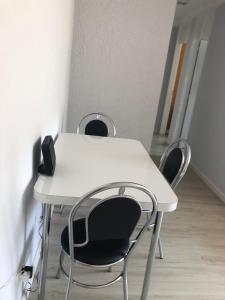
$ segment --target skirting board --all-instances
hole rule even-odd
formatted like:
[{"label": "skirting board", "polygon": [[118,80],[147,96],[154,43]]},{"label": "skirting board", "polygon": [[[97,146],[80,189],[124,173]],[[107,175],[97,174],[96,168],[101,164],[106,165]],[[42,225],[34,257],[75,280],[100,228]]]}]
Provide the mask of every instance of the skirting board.
[{"label": "skirting board", "polygon": [[219,199],[225,203],[225,195],[211,180],[205,175],[192,163],[190,165],[191,168],[203,181],[211,190],[213,193],[217,195]]}]

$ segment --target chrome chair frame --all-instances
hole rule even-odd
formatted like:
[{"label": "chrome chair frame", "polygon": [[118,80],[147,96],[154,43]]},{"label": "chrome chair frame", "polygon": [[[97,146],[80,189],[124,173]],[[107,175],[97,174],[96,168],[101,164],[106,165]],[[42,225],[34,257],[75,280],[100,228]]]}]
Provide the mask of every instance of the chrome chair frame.
[{"label": "chrome chair frame", "polygon": [[[157,200],[154,194],[144,186],[136,183],[128,182],[114,182],[102,186],[84,195],[79,201],[71,210],[68,220],[69,238],[69,242],[70,256],[62,248],[60,253],[59,266],[56,278],[60,278],[61,271],[69,279],[66,293],[65,300],[69,300],[70,294],[71,284],[73,283],[78,286],[86,288],[90,288],[95,289],[99,288],[106,287],[118,281],[123,277],[123,282],[124,300],[128,300],[127,268],[128,260],[129,262],[130,255],[134,250],[138,242],[149,227],[154,227],[156,219],[158,205]],[[130,242],[129,248],[127,252],[125,257],[114,263],[105,265],[90,265],[80,262],[74,258],[74,247],[81,247],[87,244],[89,240],[88,233],[88,219],[90,214],[93,209],[101,203],[115,197],[128,197],[135,201],[137,200],[133,197],[125,194],[126,188],[140,190],[150,198],[152,205],[152,210],[149,214],[145,224],[139,231],[135,239]],[[122,271],[116,278],[106,283],[102,284],[98,284],[92,285],[80,282],[74,279],[73,267],[76,263],[97,268],[108,268],[120,262],[123,262],[123,266]],[[92,205],[89,212],[85,217],[86,239],[83,243],[79,244],[74,244],[73,222],[77,214],[79,209],[85,202],[94,197],[96,199],[96,195],[105,191],[111,190],[113,189],[118,189],[118,194],[99,200]],[[64,269],[63,262],[65,254],[69,257],[70,261],[69,269],[69,273]],[[139,206],[141,205],[137,202]]]},{"label": "chrome chair frame", "polygon": [[172,150],[173,150],[176,148],[177,148],[181,149],[183,156],[182,162],[179,170],[177,174],[174,179],[170,185],[173,188],[171,189],[175,189],[178,184],[181,180],[182,179],[186,172],[191,159],[191,149],[189,145],[186,140],[182,139],[178,139],[178,140],[169,145],[165,150],[160,160],[159,170],[162,172],[165,165],[167,159]]},{"label": "chrome chair frame", "polygon": [[[173,190],[175,189],[185,174],[186,172],[191,159],[191,149],[186,140],[182,139],[178,139],[178,140],[169,145],[165,150],[160,160],[160,162],[159,169],[162,173],[165,166],[168,157],[171,152],[172,151],[177,148],[181,149],[182,155],[182,160],[181,165],[176,175],[170,185]],[[160,258],[163,259],[163,254],[162,243],[159,235],[158,243],[159,253]]]},{"label": "chrome chair frame", "polygon": [[84,127],[84,131],[89,122],[93,120],[100,120],[104,122],[107,126],[109,134],[110,133],[109,124],[111,127],[111,134],[107,135],[110,136],[115,137],[116,135],[116,128],[114,122],[108,115],[98,112],[96,113],[91,113],[84,116],[81,120],[77,128],[77,134],[83,133],[81,129],[83,127]]}]

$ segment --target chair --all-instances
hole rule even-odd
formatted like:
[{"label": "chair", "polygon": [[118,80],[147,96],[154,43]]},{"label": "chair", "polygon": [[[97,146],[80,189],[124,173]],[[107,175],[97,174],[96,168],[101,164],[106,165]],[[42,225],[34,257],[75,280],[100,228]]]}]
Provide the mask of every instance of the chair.
[{"label": "chair", "polygon": [[[101,113],[92,113],[83,117],[80,122],[77,128],[77,134],[81,134],[97,136],[101,136],[105,137],[109,136],[114,137],[116,136],[116,129],[115,125],[113,121],[110,117],[105,114]],[[64,209],[64,204],[59,207],[58,213],[62,214]]]},{"label": "chair", "polygon": [[[127,267],[130,255],[149,226],[153,227],[155,221],[157,210],[157,200],[153,193],[140,184],[128,182],[118,182],[104,185],[84,195],[79,201],[71,210],[68,221],[68,225],[64,229],[61,236],[61,250],[57,278],[59,278],[61,270],[68,279],[68,283],[65,300],[69,300],[71,285],[72,284],[86,288],[97,288],[106,287],[114,283],[123,278],[124,300],[128,300]],[[98,268],[107,268],[121,262],[123,263],[122,272],[115,278],[108,282],[100,284],[89,284],[75,280],[74,275],[73,266],[77,263]],[[152,205],[152,209],[144,226],[135,234],[135,238],[131,240],[131,235],[135,229],[141,215],[141,209],[140,205],[135,198],[129,195],[130,190],[137,190],[141,191],[148,196]],[[107,197],[92,204],[88,213],[84,218],[75,220],[78,211],[82,204],[86,203],[92,198],[96,199],[98,194],[107,191]],[[65,253],[69,258],[69,271],[66,271],[63,264]],[[110,191],[111,196],[108,196]]]},{"label": "chair", "polygon": [[[166,179],[170,185],[172,189],[175,189],[185,174],[189,165],[191,157],[191,151],[190,147],[187,142],[183,139],[179,139],[167,147],[162,156],[160,162],[159,169]],[[160,258],[163,258],[163,254],[162,245],[160,237],[159,236],[158,244],[160,256]]]},{"label": "chair", "polygon": [[116,130],[115,125],[112,119],[108,116],[102,113],[92,113],[83,117],[80,122],[77,128],[77,134],[81,133],[87,135],[102,136],[104,137],[109,136],[114,137],[116,134]]}]

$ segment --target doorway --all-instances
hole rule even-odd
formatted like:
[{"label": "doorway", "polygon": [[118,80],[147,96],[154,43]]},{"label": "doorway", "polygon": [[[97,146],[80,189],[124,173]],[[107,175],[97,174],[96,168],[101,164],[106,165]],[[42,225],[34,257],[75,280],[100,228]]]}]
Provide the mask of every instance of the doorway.
[{"label": "doorway", "polygon": [[205,58],[208,42],[207,40],[194,41],[188,48],[187,43],[179,44],[174,55],[173,67],[171,71],[170,81],[167,92],[167,96],[164,107],[163,115],[159,132],[154,133],[151,150],[151,154],[157,155],[161,155],[165,149],[167,145],[173,142],[179,138],[187,139],[195,104]]},{"label": "doorway", "polygon": [[173,66],[171,72],[170,80],[167,92],[167,95],[165,103],[164,108],[161,125],[160,130],[160,135],[167,136],[170,129],[173,114],[176,101],[179,84],[180,82],[181,74],[184,62],[185,52],[187,47],[187,43],[182,43],[177,46],[177,50],[175,52]]},{"label": "doorway", "polygon": [[[170,73],[167,79],[167,82],[164,82],[163,85],[167,85],[167,89],[165,94],[163,96],[163,86],[162,88],[161,97],[160,101],[163,101],[163,105],[159,106],[157,116],[155,129],[151,149],[151,153],[155,155],[161,155],[168,144],[168,136],[170,128],[174,110],[176,102],[179,85],[187,47],[187,43],[181,43],[175,46],[173,55],[169,54],[168,53],[166,67],[167,68],[170,63],[171,64]],[[165,74],[164,77],[165,80]]]}]

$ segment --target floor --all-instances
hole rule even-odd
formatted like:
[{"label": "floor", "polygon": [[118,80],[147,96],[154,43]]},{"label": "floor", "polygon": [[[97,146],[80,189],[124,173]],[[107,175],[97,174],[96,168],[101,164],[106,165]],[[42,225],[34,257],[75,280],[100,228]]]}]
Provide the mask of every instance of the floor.
[{"label": "floor", "polygon": [[[176,191],[179,198],[179,205],[175,212],[166,214],[164,220],[161,235],[163,243],[165,257],[163,260],[157,259],[155,261],[150,294],[149,299],[160,300],[225,300],[225,204],[220,201],[197,176],[192,170],[188,170],[186,175]],[[52,222],[46,291],[46,300],[55,300],[64,299],[65,291],[67,282],[63,276],[58,280],[54,278],[56,273],[58,261],[60,232],[66,223],[66,216],[67,212],[65,211],[63,217],[54,213]],[[128,278],[129,290],[129,300],[135,300],[140,299],[150,233],[148,232],[145,236],[140,245],[137,247],[129,266]],[[89,290],[73,286],[71,299],[84,300],[122,300],[122,284],[119,282],[112,286],[107,288],[96,290]],[[105,280],[118,273],[119,267],[114,267],[113,272],[110,273],[104,270],[97,270],[78,267],[78,278],[87,281]],[[37,295],[34,294],[29,298],[33,300],[37,299]]]},{"label": "floor", "polygon": [[154,134],[153,136],[151,149],[150,151],[151,155],[160,156],[161,156],[168,145],[167,138],[168,137],[164,135]]}]

